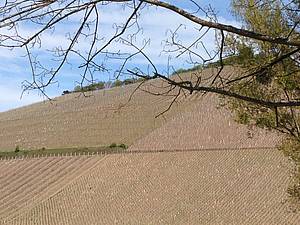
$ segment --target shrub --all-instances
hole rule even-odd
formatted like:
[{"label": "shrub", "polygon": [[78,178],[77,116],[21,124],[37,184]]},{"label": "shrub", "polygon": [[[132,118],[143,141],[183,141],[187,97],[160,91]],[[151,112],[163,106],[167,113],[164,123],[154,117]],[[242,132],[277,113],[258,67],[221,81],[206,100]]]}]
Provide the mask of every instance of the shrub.
[{"label": "shrub", "polygon": [[279,148],[283,153],[291,159],[293,160],[294,164],[294,168],[289,186],[287,191],[290,197],[291,203],[295,203],[292,205],[295,206],[295,210],[300,210],[300,144],[299,140],[294,139],[290,138],[287,138]]},{"label": "shrub", "polygon": [[113,143],[108,147],[113,148],[117,147],[117,144],[115,143]]},{"label": "shrub", "polygon": [[81,91],[81,87],[82,86],[79,85],[75,86],[74,91],[76,92],[80,92]]},{"label": "shrub", "polygon": [[62,94],[63,95],[69,94],[72,93],[72,92],[68,90],[64,90]]},{"label": "shrub", "polygon": [[136,80],[132,78],[127,78],[129,79],[125,79],[122,83],[125,85],[127,85],[132,84],[136,82]]},{"label": "shrub", "polygon": [[15,149],[16,154],[18,152],[20,152],[20,146],[18,144]]},{"label": "shrub", "polygon": [[122,81],[118,80],[116,80],[113,84],[114,87],[117,87],[122,85],[124,83]]},{"label": "shrub", "polygon": [[128,146],[122,143],[122,144],[119,145],[120,148],[127,149],[128,147]]}]

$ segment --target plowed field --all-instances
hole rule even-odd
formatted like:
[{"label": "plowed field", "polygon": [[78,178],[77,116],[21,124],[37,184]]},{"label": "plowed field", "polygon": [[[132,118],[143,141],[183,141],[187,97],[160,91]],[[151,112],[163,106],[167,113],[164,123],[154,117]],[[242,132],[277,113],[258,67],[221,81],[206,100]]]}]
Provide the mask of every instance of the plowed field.
[{"label": "plowed field", "polygon": [[[137,224],[196,224],[232,224],[241,225],[282,224],[295,225],[300,223],[300,213],[292,213],[287,202],[287,188],[292,165],[275,147],[280,141],[280,136],[258,129],[250,130],[236,123],[228,111],[218,108],[218,98],[208,95],[203,96],[198,94],[186,95],[182,92],[176,104],[163,117],[154,117],[168,107],[174,96],[164,96],[150,95],[146,91],[162,91],[165,84],[157,81],[152,81],[142,90],[138,90],[131,100],[127,102],[138,84],[94,92],[89,98],[72,94],[56,98],[53,102],[40,103],[6,112],[0,114],[0,150],[13,150],[17,145],[23,148],[49,148],[106,146],[112,143],[123,143],[131,146],[127,152],[94,156],[45,157],[43,158],[0,160],[0,225],[66,225]],[[227,68],[223,71],[229,76],[233,71]],[[207,78],[211,72],[205,71]]]},{"label": "plowed field", "polygon": [[[59,182],[63,188],[51,195],[45,195],[34,203],[30,200],[32,189],[28,186],[23,188],[23,198],[31,203],[19,207],[18,214],[12,212],[12,205],[17,206],[15,201],[7,202],[10,208],[1,208],[1,216],[14,216],[6,222],[2,221],[1,224],[30,225],[45,225],[126,224],[245,224],[298,224],[300,215],[289,212],[287,204],[285,191],[288,180],[287,169],[289,165],[277,150],[221,150],[166,153],[140,153],[124,154],[107,156],[104,160],[94,159],[96,166],[76,179],[69,183],[68,178]],[[45,178],[39,176],[33,182],[36,188]],[[69,164],[74,165],[79,159],[68,158]],[[53,159],[45,159],[42,163],[49,164]],[[32,176],[29,172],[24,178]],[[62,180],[58,172],[57,179]],[[93,159],[80,159],[84,161]],[[23,206],[29,205],[29,208]]]},{"label": "plowed field", "polygon": [[[168,108],[178,90],[174,90],[168,94],[172,96],[158,96],[154,93],[162,93],[166,92],[166,84],[160,81],[154,80],[145,85],[134,94],[129,102],[130,97],[139,84],[86,93],[89,97],[85,97],[77,93],[67,95],[56,98],[51,102],[44,102],[35,104],[6,112],[0,114],[0,150],[13,150],[17,147],[28,149],[53,148],[107,146],[113,143],[122,143],[130,145],[173,118],[178,115],[191,105],[197,102],[201,99],[201,95],[196,93],[191,95],[182,92],[177,101],[168,112],[162,116],[155,118],[159,113]],[[224,73],[227,77],[233,72],[230,68],[225,68]],[[196,78],[188,74],[184,74],[186,79],[194,80]],[[211,77],[211,71],[204,71],[203,76]],[[146,93],[150,91],[155,94]]]}]

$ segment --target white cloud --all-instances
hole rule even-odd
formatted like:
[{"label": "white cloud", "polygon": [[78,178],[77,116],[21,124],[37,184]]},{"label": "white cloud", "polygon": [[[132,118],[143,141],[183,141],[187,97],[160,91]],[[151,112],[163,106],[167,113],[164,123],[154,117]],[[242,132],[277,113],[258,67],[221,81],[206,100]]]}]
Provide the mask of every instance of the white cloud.
[{"label": "white cloud", "polygon": [[[151,39],[150,45],[145,48],[145,52],[153,61],[156,64],[167,67],[168,57],[166,54],[161,54],[164,46],[162,42],[171,36],[166,30],[174,30],[181,24],[185,24],[186,28],[180,30],[179,37],[183,44],[190,45],[200,34],[196,29],[199,25],[192,23],[185,18],[167,10],[152,7],[145,8],[139,20],[141,27],[143,27],[143,32],[138,35],[137,45],[142,46],[142,39]],[[17,49],[13,51],[1,49],[0,54],[1,61],[0,64],[0,79],[5,80],[6,85],[0,86],[0,111],[41,100],[43,99],[35,93],[31,93],[20,100],[21,91],[20,86],[21,82],[26,79],[30,79],[30,69],[26,58],[21,58],[22,53],[24,56],[24,51]],[[44,51],[47,49],[52,49],[58,46],[67,47],[70,42],[66,37],[66,32],[73,32],[79,24],[82,13],[71,18],[67,21],[56,27],[54,34],[50,31],[43,34],[42,39],[43,47],[36,51],[45,64],[49,66],[53,66],[49,52]],[[124,24],[124,23],[132,11],[127,9],[123,10],[120,5],[113,5],[109,6],[101,6],[100,17],[101,22],[98,34],[99,38],[104,37],[106,41],[115,33],[114,24]],[[76,70],[70,71],[65,70],[57,78],[63,83],[70,82],[70,78],[77,77],[80,81],[80,75],[73,74]],[[122,45],[118,43],[114,43],[107,49],[112,51],[135,52],[134,48]],[[215,48],[214,37],[214,33],[210,31],[203,39],[209,51],[211,51]],[[22,27],[20,31],[23,35],[28,36],[36,32],[37,27],[27,25]],[[172,63],[178,67],[186,66],[187,54],[181,58],[176,58],[174,53]],[[89,48],[89,42],[81,38],[76,48],[85,53]],[[133,60],[130,65],[143,66],[148,62],[140,55]],[[240,27],[238,22],[221,17],[218,20],[223,23]],[[78,59],[73,56],[69,58],[69,63],[76,67],[75,63],[78,63]],[[62,90],[56,86],[49,90],[60,94]],[[201,54],[205,54],[204,49],[199,46],[196,50]],[[126,37],[128,33],[123,36]]]}]

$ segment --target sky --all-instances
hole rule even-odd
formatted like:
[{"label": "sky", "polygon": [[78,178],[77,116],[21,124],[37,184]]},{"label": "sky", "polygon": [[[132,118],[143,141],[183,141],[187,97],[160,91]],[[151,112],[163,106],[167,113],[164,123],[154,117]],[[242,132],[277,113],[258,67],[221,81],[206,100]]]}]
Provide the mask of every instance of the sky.
[{"label": "sky", "polygon": [[[168,65],[172,65],[174,70],[181,68],[187,68],[193,66],[187,62],[188,57],[186,54],[176,59],[176,54],[167,54],[162,50],[173,50],[165,47],[165,41],[170,39],[171,30],[173,31],[181,25],[178,38],[182,43],[187,45],[197,38],[201,32],[199,32],[199,26],[167,10],[151,7],[143,10],[140,19],[140,26],[144,29],[137,36],[136,44],[141,47],[146,42],[145,52],[162,73],[170,73]],[[23,93],[23,86],[25,80],[32,81],[32,76],[25,49],[8,49],[0,48],[0,112],[8,110],[33,103],[44,100],[45,96],[38,91],[29,91]],[[66,32],[72,32],[77,27],[83,14],[79,14],[56,26],[54,31],[45,32],[41,38],[42,46],[36,49],[32,52],[33,56],[37,57],[42,64],[48,68],[53,68],[58,65],[50,51],[59,46],[65,47],[68,43]],[[82,70],[77,69],[81,62],[79,57],[72,55],[68,59],[68,64],[65,65],[57,76],[54,84],[50,85],[46,90],[47,95],[52,98],[60,95],[65,90],[72,90],[81,80]],[[115,33],[115,24],[122,24],[131,11],[120,6],[120,3],[99,8],[100,18],[99,36],[105,41]],[[219,22],[237,26],[239,25],[230,14],[230,0],[219,0],[211,1],[199,0],[195,1],[204,8],[210,4],[217,14]],[[110,72],[96,72],[93,78],[97,81],[106,81],[114,78],[114,71],[120,67],[122,61],[118,60],[105,61]],[[137,67],[147,70],[151,70],[148,65],[147,61],[140,54],[127,63],[127,68],[131,69]],[[34,33],[39,27],[32,23],[30,24],[22,24],[19,28],[21,34],[27,36]],[[192,13],[196,8],[188,1],[177,0],[168,2],[178,5]],[[210,32],[203,39],[209,51],[214,51],[214,32]],[[134,48],[115,43],[107,50],[114,51],[122,50],[131,53],[135,52]],[[89,46],[88,40],[82,38],[74,48],[84,53]],[[204,50],[197,46],[199,53],[204,54]],[[0,28],[1,33],[5,32],[4,28]],[[103,58],[100,57],[96,59],[100,62]],[[124,36],[125,38],[129,32],[134,30],[129,30]]]}]

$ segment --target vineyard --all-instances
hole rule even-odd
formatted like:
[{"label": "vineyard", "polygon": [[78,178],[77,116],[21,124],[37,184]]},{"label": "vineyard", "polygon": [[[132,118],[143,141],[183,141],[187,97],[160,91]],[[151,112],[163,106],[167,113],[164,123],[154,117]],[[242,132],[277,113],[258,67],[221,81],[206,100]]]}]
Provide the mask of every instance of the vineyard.
[{"label": "vineyard", "polygon": [[0,167],[0,188],[1,192],[0,197],[0,221],[4,221],[17,215],[24,210],[28,210],[38,203],[48,198],[56,193],[71,181],[75,179],[83,173],[94,166],[101,158],[100,156],[96,157],[74,157],[51,157],[26,159],[6,160],[1,160]]},{"label": "vineyard", "polygon": [[101,224],[269,224],[297,224],[300,216],[290,212],[286,200],[285,189],[288,182],[287,168],[289,164],[278,151],[271,149],[248,150],[201,150],[197,151],[115,154],[106,156],[43,158],[20,161],[6,160],[0,161],[1,169],[1,190],[0,194],[1,204],[1,217],[0,224],[27,225],[31,224],[50,225],[62,224],[66,225]]},{"label": "vineyard", "polygon": [[[0,114],[0,149],[5,149],[12,150],[17,146],[27,149],[46,148],[80,147],[103,146],[107,146],[113,143],[124,143],[129,145],[139,138],[158,127],[164,122],[163,117],[155,119],[155,115],[168,106],[171,100],[171,97],[165,99],[161,96],[157,96],[149,95],[140,91],[133,98],[125,107],[122,107],[127,101],[137,85],[129,85],[125,87],[116,88],[89,93],[90,97],[86,97],[79,93],[71,94],[59,97],[51,102],[40,103],[3,113]],[[179,111],[179,107],[174,106],[174,110],[167,114],[165,118],[170,117]]]},{"label": "vineyard", "polygon": [[[86,93],[85,96],[79,93],[68,94],[54,99],[50,102],[44,102],[35,104],[6,112],[0,114],[0,150],[14,150],[17,146],[26,149],[78,147],[109,146],[112,143],[123,143],[127,145],[132,144],[152,131],[179,115],[189,107],[199,101],[203,95],[195,93],[191,95],[186,93],[181,93],[176,104],[173,104],[172,108],[163,115],[156,118],[157,115],[167,109],[172,101],[177,90],[173,90],[168,96],[163,96],[151,94],[147,92],[157,93],[166,91],[162,88],[167,85],[159,81],[153,80],[134,92],[139,84],[128,85],[121,87],[96,91]],[[229,76],[234,72],[227,68],[223,73]],[[196,78],[188,74],[183,74],[191,80]],[[211,72],[206,70],[206,76],[209,77]]]},{"label": "vineyard", "polygon": [[[87,152],[43,155],[37,155],[8,158],[0,158],[0,225],[69,225],[124,224],[286,224],[296,225],[300,220],[300,214],[294,213],[288,202],[287,190],[292,164],[276,148],[281,136],[257,128],[249,129],[237,124],[226,109],[218,107],[219,99],[210,95],[191,94],[181,94],[178,100],[165,115],[154,117],[167,108],[172,101],[172,96],[149,95],[148,91],[159,91],[166,84],[154,80],[131,96],[138,84],[87,93],[89,98],[76,93],[65,95],[57,98],[52,102],[39,103],[6,112],[0,114],[0,150],[11,151],[18,147],[26,149],[41,149],[104,146],[108,146],[114,143],[130,145],[128,149]],[[227,68],[223,71],[230,76],[231,71]]]}]

